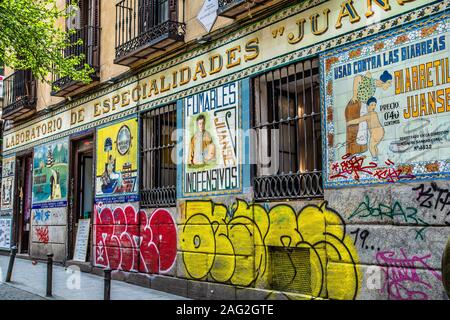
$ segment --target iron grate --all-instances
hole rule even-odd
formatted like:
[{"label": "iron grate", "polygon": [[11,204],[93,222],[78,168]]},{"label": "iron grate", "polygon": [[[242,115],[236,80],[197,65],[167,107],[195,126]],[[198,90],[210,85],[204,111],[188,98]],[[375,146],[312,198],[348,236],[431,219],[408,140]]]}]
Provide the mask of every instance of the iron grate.
[{"label": "iron grate", "polygon": [[310,252],[308,248],[295,248],[273,247],[269,247],[271,263],[272,278],[271,285],[272,289],[287,292],[293,292],[308,295],[312,295],[311,284],[311,275]]}]

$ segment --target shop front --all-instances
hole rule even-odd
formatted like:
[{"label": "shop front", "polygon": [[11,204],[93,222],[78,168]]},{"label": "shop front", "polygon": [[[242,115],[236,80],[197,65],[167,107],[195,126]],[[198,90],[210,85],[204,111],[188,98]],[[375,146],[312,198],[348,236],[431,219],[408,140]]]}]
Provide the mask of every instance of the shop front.
[{"label": "shop front", "polygon": [[449,29],[448,2],[412,1],[304,1],[196,49],[156,65],[119,82],[75,100],[60,108],[8,130],[4,138],[3,186],[14,186],[9,193],[3,191],[0,245],[7,250],[13,242],[33,258],[44,258],[50,250],[57,260],[85,262],[97,269],[112,268],[118,278],[138,278],[153,288],[199,299],[329,298],[334,299],[445,299],[440,262],[450,231],[448,211],[449,145],[446,113],[450,110]]}]

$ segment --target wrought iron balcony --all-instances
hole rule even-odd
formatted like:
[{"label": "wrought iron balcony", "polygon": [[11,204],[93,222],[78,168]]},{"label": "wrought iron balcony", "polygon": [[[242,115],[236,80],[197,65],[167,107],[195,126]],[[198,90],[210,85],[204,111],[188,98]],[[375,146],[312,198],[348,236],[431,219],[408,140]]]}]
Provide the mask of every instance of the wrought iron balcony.
[{"label": "wrought iron balcony", "polygon": [[184,37],[186,29],[184,23],[178,22],[177,7],[178,1],[172,0],[122,0],[116,4],[116,40],[115,38],[116,56],[115,63],[128,66],[140,60],[145,60],[151,54],[158,51],[163,51],[169,46],[177,42],[184,42]]},{"label": "wrought iron balcony", "polygon": [[[74,33],[70,35],[70,42],[73,44],[64,50],[64,57],[85,55],[78,67],[80,70],[86,63],[95,70],[91,76],[92,81],[99,81],[100,63],[100,27],[86,26],[80,29],[76,29]],[[53,86],[59,89],[52,89],[52,95],[57,96],[64,96],[73,91],[85,85],[82,81],[73,81],[69,76],[61,77],[58,75],[54,75]],[[80,39],[82,40],[82,44],[76,44]]]},{"label": "wrought iron balcony", "polygon": [[2,119],[7,120],[14,120],[16,121],[29,116],[36,112],[37,92],[37,84],[30,70],[18,70],[11,75],[4,79],[4,97],[2,115]]},{"label": "wrought iron balcony", "polygon": [[219,4],[218,15],[230,18],[234,18],[242,13],[247,12],[254,7],[269,1],[270,0],[219,0]]}]

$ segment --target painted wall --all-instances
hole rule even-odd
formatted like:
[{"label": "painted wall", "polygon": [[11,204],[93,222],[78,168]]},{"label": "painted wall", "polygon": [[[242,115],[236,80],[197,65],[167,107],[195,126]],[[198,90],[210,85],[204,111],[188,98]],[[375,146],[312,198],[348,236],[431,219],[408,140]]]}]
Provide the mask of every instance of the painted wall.
[{"label": "painted wall", "polygon": [[363,284],[358,297],[364,299],[393,299],[397,300],[420,299],[446,299],[441,279],[441,260],[444,248],[450,233],[450,218],[446,198],[449,191],[447,180],[438,182],[408,183],[398,183],[386,186],[380,186],[368,188],[354,188],[342,189],[337,192],[330,191],[326,193],[326,198],[331,206],[340,212],[347,226],[347,231],[351,236],[355,245],[364,275]]},{"label": "painted wall", "polygon": [[[246,297],[242,288],[257,288],[264,293],[258,297],[296,299],[320,297],[332,299],[381,299],[406,300],[448,299],[442,284],[441,261],[444,248],[450,233],[450,214],[448,208],[448,180],[432,181],[433,177],[445,178],[447,173],[447,158],[446,103],[444,97],[448,88],[448,73],[445,60],[448,55],[448,16],[437,16],[405,27],[388,36],[378,35],[376,41],[364,41],[361,47],[353,45],[325,53],[321,61],[322,78],[324,137],[326,177],[325,201],[316,203],[295,201],[276,203],[252,203],[250,194],[247,201],[233,196],[225,196],[179,201],[178,277],[210,283],[220,283],[234,287],[236,296]],[[365,144],[359,141],[356,133],[349,133],[348,126],[366,122],[365,128],[359,128],[365,135]],[[346,104],[353,98],[362,104],[356,115],[350,120]],[[353,93],[354,80],[360,74],[369,79]],[[379,101],[373,111],[367,100],[373,96]],[[400,140],[407,148],[401,152],[393,148]],[[408,78],[400,79],[401,72],[410,72]],[[429,125],[417,129],[418,120]],[[392,77],[379,77],[386,71]],[[360,184],[374,184],[370,187],[359,187]],[[411,87],[402,88],[408,80]],[[381,141],[376,138],[381,129]],[[411,101],[417,95],[419,102]],[[431,137],[439,138],[429,143]],[[414,127],[416,132],[407,131]]]},{"label": "painted wall", "polygon": [[96,139],[97,143],[96,156],[96,194],[93,224],[94,254],[94,265],[101,267],[108,267],[118,270],[147,273],[156,273],[167,274],[173,272],[177,250],[177,227],[174,218],[176,211],[168,209],[140,210],[138,199],[138,179],[137,175],[138,153],[138,123],[136,117],[131,119],[102,127],[97,130]]},{"label": "painted wall", "polygon": [[[355,266],[358,262],[358,254],[351,237],[346,232],[344,222],[339,214],[324,203],[318,204],[287,203],[272,204],[252,204],[240,199],[230,205],[226,205],[220,202],[194,200],[185,202],[182,206],[179,245],[186,278],[207,281],[226,283],[236,286],[261,288],[270,290],[276,281],[277,291],[293,291],[298,294],[330,298],[351,299],[355,297],[361,284],[362,272]],[[285,269],[284,279],[280,281],[275,280],[274,268]],[[303,259],[293,260],[294,255],[298,257],[294,251],[300,249],[304,255]],[[285,259],[275,260],[275,254],[281,254]],[[301,268],[307,264],[309,268]]]},{"label": "painted wall", "polygon": [[[96,166],[98,179],[93,224],[94,265],[101,268],[108,267],[125,272],[151,274],[153,285],[158,279],[175,280],[188,296],[196,288],[205,293],[201,298],[302,299],[320,298],[339,299],[447,299],[442,286],[440,262],[445,244],[450,234],[450,191],[445,163],[427,167],[434,169],[422,176],[422,171],[407,166],[426,167],[435,162],[446,160],[445,154],[435,150],[425,155],[433,158],[407,164],[403,158],[391,159],[389,144],[398,138],[391,129],[385,131],[386,144],[379,144],[379,156],[371,154],[369,141],[378,125],[365,128],[367,137],[366,148],[342,158],[348,145],[347,126],[352,125],[345,118],[345,108],[352,97],[351,86],[356,75],[352,74],[342,83],[335,83],[335,66],[386,52],[412,44],[415,51],[417,38],[439,39],[439,33],[448,28],[448,16],[435,16],[425,23],[421,20],[416,26],[389,36],[379,35],[382,41],[365,41],[360,51],[354,41],[360,37],[356,32],[349,37],[351,45],[333,50],[341,39],[335,40],[321,59],[322,81],[324,140],[326,184],[324,199],[313,201],[254,202],[250,185],[250,168],[247,163],[241,167],[242,189],[235,195],[221,189],[207,194],[186,193],[182,190],[185,168],[178,166],[177,208],[140,209],[138,190],[105,194],[101,187],[103,173],[118,174],[125,163],[138,164],[138,153],[132,146],[137,140],[137,128],[130,130],[130,136],[119,137],[119,131],[130,119],[96,128],[97,144]],[[54,228],[65,218],[63,208],[39,208],[33,210],[33,240],[42,246],[58,243],[64,233]],[[195,134],[196,119],[187,110],[190,96],[220,87],[212,84],[178,100],[177,120],[179,128],[189,129],[188,140]],[[238,81],[240,99],[235,109],[240,116],[239,129],[249,129],[250,92],[249,77]],[[372,70],[375,80],[387,69],[391,74],[423,62],[427,65],[430,53],[425,53],[417,60],[410,60],[398,65],[393,62]],[[404,108],[406,99],[393,93],[397,80],[393,77],[389,91],[375,91],[381,106],[390,101],[399,103],[399,108]],[[415,21],[415,11],[383,24],[386,30],[404,20]],[[108,167],[109,154],[126,158],[119,167]],[[209,123],[205,128],[211,131],[215,129],[214,113],[205,109]],[[242,155],[247,161],[251,145],[243,140]],[[284,56],[271,61],[273,68],[290,61]],[[186,157],[190,144],[182,144],[178,150],[182,159]],[[118,155],[114,150],[120,147],[125,155]],[[433,115],[432,124],[442,121]],[[221,293],[213,295],[210,288],[214,288]],[[240,137],[231,133],[230,141]],[[224,163],[215,164],[219,168],[225,167]],[[316,46],[309,54],[319,51]],[[261,64],[258,71],[266,70]],[[420,116],[427,120],[428,113]],[[364,116],[360,111],[356,118]]]},{"label": "painted wall", "polygon": [[30,255],[39,258],[46,258],[47,253],[53,252],[55,261],[63,261],[66,257],[67,219],[68,175],[69,159],[68,140],[64,139],[34,148],[33,161],[33,181],[32,192],[33,196],[31,218],[31,230],[30,234],[31,238]]},{"label": "painted wall", "polygon": [[94,238],[95,242],[94,253],[94,264],[101,267],[109,267],[115,270],[131,271],[145,273],[160,274],[172,274],[177,252],[177,226],[173,217],[174,213],[166,209],[144,210],[138,210],[138,203],[106,205],[100,204],[95,206],[94,229]]}]

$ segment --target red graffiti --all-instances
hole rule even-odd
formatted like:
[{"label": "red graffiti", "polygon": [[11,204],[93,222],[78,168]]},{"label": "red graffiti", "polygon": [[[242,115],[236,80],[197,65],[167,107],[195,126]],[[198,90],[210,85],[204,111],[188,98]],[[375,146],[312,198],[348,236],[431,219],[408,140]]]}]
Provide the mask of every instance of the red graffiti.
[{"label": "red graffiti", "polygon": [[376,170],[373,174],[374,177],[376,177],[381,180],[385,180],[388,182],[393,182],[397,181],[401,179],[410,178],[414,178],[414,176],[410,174],[405,175],[401,175],[403,169],[392,167],[396,164],[390,160],[388,160],[384,163],[389,167],[385,168]]},{"label": "red graffiti", "polygon": [[142,243],[141,241],[140,251],[142,262],[140,270],[142,272],[157,273],[161,272],[162,273],[169,271],[172,267],[175,261],[177,246],[176,239],[176,225],[172,217],[168,211],[163,209],[157,209],[149,218],[144,211],[140,211]]},{"label": "red graffiti", "polygon": [[370,162],[369,165],[364,166],[363,164],[365,159],[366,158],[362,156],[352,155],[349,152],[342,157],[343,161],[339,163],[335,163],[331,166],[333,171],[338,171],[338,173],[329,177],[332,179],[340,177],[345,178],[349,177],[346,175],[353,176],[354,179],[359,181],[360,173],[366,173],[371,174],[370,169],[377,167],[377,164],[373,162]]},{"label": "red graffiti", "polygon": [[36,229],[35,229],[38,239],[38,241],[44,243],[44,244],[48,244],[49,240],[49,233],[48,226],[44,226],[46,227],[36,227]]},{"label": "red graffiti", "polygon": [[355,155],[347,154],[342,157],[343,161],[334,163],[333,162],[331,170],[338,173],[330,176],[330,179],[340,178],[344,178],[346,179],[351,177],[355,180],[359,181],[360,177],[360,174],[365,173],[369,175],[388,182],[395,182],[401,179],[411,179],[415,176],[410,174],[402,175],[402,168],[395,168],[395,163],[388,159],[385,163],[387,167],[379,168],[377,163],[370,161],[368,165],[364,165],[365,157]]},{"label": "red graffiti", "polygon": [[133,206],[126,206],[124,210],[120,206],[112,211],[110,207],[96,208],[95,224],[96,264],[114,269],[130,271],[138,271],[138,258],[139,236],[138,216]]},{"label": "red graffiti", "polygon": [[176,256],[176,225],[168,211],[163,209],[157,209],[150,216],[144,211],[137,212],[133,206],[128,205],[123,210],[120,206],[112,211],[111,208],[98,206],[94,209],[96,218],[94,227],[95,239],[95,260],[97,265],[114,269],[128,271],[136,271],[148,273],[163,273],[169,271],[174,264]]}]

